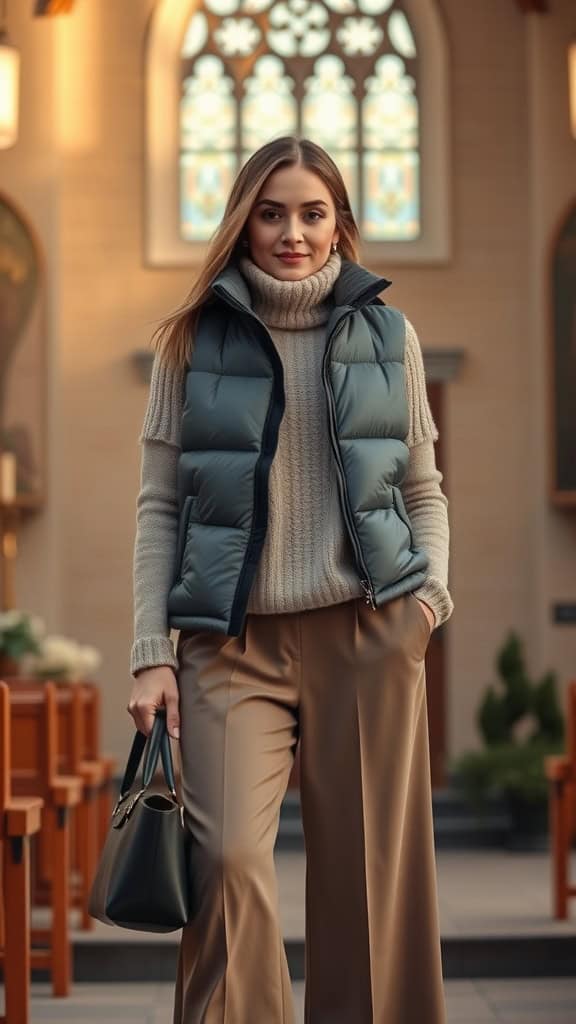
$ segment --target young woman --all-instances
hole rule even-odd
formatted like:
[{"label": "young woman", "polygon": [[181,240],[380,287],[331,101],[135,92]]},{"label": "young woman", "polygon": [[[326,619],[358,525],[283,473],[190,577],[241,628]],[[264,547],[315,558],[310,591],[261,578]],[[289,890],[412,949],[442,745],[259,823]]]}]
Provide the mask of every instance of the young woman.
[{"label": "young woman", "polygon": [[[156,708],[165,703],[170,734],[179,739],[186,823],[191,835],[196,911],[181,937],[173,1024],[293,1024],[291,984],[279,924],[273,846],[298,739],[301,753],[301,797],[306,849],[306,1022],[320,1024],[444,1024],[444,1015],[431,806],[424,657],[432,630],[449,617],[453,607],[447,587],[448,539],[447,506],[433,452],[438,435],[427,400],[422,356],[415,330],[403,314],[378,298],[389,284],[357,263],[358,233],[341,175],[329,155],[310,141],[285,137],[261,147],[240,170],[204,265],[186,301],[159,329],[149,401],[142,432],[142,471],[134,562],[135,638],[130,662],[134,683],[128,709],[139,729],[148,734]],[[169,630],[181,630],[175,652]]]}]

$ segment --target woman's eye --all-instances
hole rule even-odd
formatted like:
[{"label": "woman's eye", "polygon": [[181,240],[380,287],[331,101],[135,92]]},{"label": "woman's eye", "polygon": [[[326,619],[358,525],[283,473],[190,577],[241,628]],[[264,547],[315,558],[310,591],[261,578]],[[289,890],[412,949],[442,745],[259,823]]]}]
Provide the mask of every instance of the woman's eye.
[{"label": "woman's eye", "polygon": [[[305,212],[305,219],[314,223],[323,218],[323,214],[321,211],[312,210]],[[269,221],[277,220],[280,216],[279,211],[269,209],[263,211],[262,216],[264,220]]]}]

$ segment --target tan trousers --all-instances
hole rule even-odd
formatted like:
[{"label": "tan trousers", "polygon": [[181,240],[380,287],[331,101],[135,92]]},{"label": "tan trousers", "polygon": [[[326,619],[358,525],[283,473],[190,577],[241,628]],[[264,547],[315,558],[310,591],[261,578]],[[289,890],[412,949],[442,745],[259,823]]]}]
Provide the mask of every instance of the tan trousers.
[{"label": "tan trousers", "polygon": [[178,965],[173,1024],[294,1024],[290,979],[280,929],[273,849],[297,740],[301,743],[301,798],[306,850],[306,928],[305,1017],[307,1024],[445,1024],[432,821],[424,658],[431,630],[415,595],[406,593],[374,611],[361,599],[297,613],[247,616],[243,635],[237,638],[203,632],[179,634],[182,796],[191,840],[196,912],[182,933]]}]

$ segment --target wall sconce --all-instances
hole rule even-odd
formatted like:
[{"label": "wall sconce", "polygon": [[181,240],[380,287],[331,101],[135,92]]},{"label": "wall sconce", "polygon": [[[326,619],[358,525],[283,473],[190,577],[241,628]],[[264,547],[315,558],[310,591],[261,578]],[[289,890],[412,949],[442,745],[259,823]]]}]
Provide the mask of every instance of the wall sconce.
[{"label": "wall sconce", "polygon": [[20,53],[9,41],[6,26],[6,0],[2,2],[2,18],[0,24],[0,148],[9,148],[17,142],[18,133]]},{"label": "wall sconce", "polygon": [[574,39],[570,45],[568,51],[568,67],[569,89],[569,104],[571,128],[572,137],[576,140],[576,39]]}]

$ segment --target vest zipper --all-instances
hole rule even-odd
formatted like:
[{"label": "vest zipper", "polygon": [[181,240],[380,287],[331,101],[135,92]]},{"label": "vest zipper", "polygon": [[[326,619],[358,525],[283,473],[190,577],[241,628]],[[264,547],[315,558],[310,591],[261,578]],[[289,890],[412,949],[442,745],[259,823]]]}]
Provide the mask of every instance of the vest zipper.
[{"label": "vest zipper", "polygon": [[[239,575],[232,604],[229,628],[232,635],[240,635],[245,620],[248,597],[253,583],[258,563],[251,554],[257,532],[264,534],[269,514],[268,502],[266,510],[266,522],[259,522],[264,484],[268,479],[271,465],[277,446],[280,422],[284,412],[285,402],[279,413],[273,416],[275,401],[274,393],[277,386],[277,375],[273,368],[274,381],[263,430],[260,455],[255,468],[254,495],[254,507],[251,532],[247,544],[245,557]],[[235,300],[229,293],[225,291],[224,298],[232,307],[249,316],[263,329],[272,352],[272,364],[275,357],[280,368],[280,373],[283,374],[281,361],[276,351],[273,340],[264,323],[251,311]],[[273,449],[268,450],[270,436],[275,437]],[[260,544],[259,558],[264,542],[264,535]],[[246,578],[249,571],[251,576],[246,587]]]},{"label": "vest zipper", "polygon": [[344,516],[355,554],[361,585],[365,595],[365,602],[373,610],[377,609],[375,598],[374,586],[362,553],[361,546],[350,504],[345,474],[342,462],[337,432],[334,396],[327,369],[329,357],[333,342],[337,334],[349,314],[345,314],[336,324],[326,344],[322,365],[322,378],[327,398],[329,434],[334,456],[338,475],[338,482]]},{"label": "vest zipper", "polygon": [[[327,372],[328,357],[335,337],[349,315],[347,312],[336,323],[327,341],[322,364],[322,378],[326,394],[329,414],[328,419],[329,434],[337,470],[339,487],[344,517],[355,554],[360,583],[365,595],[365,602],[373,610],[377,609],[373,583],[364,559],[349,500],[347,486],[337,436],[333,393]],[[249,561],[246,556],[241,570],[233,603],[233,609],[241,605],[241,622],[236,623],[236,615],[232,614],[230,628],[242,627],[246,612],[246,602],[240,596]],[[273,351],[276,352],[273,340],[264,323],[251,311],[235,300],[229,293],[225,292],[223,297],[231,306],[248,315],[262,327]],[[269,469],[277,446],[266,459],[267,465],[263,465],[264,459],[260,464],[255,487],[255,514],[264,475],[268,477]],[[268,432],[273,398],[272,394],[263,433],[263,442]],[[248,553],[253,542],[254,525],[246,548]],[[219,289],[217,293],[222,297],[222,293]],[[248,588],[248,593],[252,584],[252,580]],[[264,442],[261,451],[265,448]]]}]

